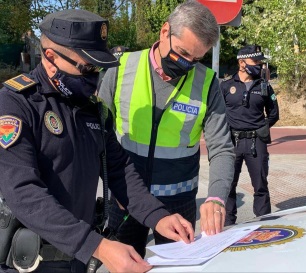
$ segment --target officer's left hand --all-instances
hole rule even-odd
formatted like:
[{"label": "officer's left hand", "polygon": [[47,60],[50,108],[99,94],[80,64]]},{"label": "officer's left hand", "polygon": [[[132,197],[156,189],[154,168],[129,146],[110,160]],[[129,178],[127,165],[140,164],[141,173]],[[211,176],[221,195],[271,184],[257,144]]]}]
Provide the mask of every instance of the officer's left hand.
[{"label": "officer's left hand", "polygon": [[191,223],[178,214],[172,214],[174,215],[167,216],[161,219],[157,224],[155,228],[155,230],[163,236],[173,240],[175,241],[179,241],[183,240],[185,243],[189,243],[193,241],[194,241],[194,231]]},{"label": "officer's left hand", "polygon": [[205,202],[207,203],[203,203],[200,207],[200,214],[201,216],[200,221],[201,231],[206,231],[204,232],[208,235],[213,235],[221,232],[224,226],[226,212],[224,207],[222,207],[218,204],[211,202]]}]

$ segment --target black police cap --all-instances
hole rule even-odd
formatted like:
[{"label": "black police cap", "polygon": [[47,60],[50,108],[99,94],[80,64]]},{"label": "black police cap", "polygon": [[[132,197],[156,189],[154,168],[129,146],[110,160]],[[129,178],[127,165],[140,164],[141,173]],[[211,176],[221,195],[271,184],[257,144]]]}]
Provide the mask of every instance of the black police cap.
[{"label": "black police cap", "polygon": [[261,46],[255,45],[247,45],[239,50],[237,57],[237,59],[247,59],[249,58],[255,60],[261,60],[266,59],[264,56],[263,52],[261,50]]},{"label": "black police cap", "polygon": [[107,41],[109,24],[108,20],[104,19],[98,15],[85,10],[70,9],[48,14],[39,25],[41,32],[47,36],[53,42],[63,46],[71,48],[89,63],[101,67],[109,68],[120,65],[118,61],[109,50],[107,46]]}]

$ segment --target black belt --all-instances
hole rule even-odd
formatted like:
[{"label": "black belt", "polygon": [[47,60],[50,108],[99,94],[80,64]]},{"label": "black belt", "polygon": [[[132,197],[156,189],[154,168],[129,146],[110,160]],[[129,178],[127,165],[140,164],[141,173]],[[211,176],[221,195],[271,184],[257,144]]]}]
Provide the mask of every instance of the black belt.
[{"label": "black belt", "polygon": [[69,261],[73,260],[73,258],[64,253],[60,251],[52,245],[48,244],[43,244],[40,250],[40,255],[43,259],[43,261]]},{"label": "black belt", "polygon": [[231,130],[232,133],[235,138],[243,139],[244,138],[249,138],[247,139],[255,138],[257,135],[255,130],[251,131],[243,131]]}]

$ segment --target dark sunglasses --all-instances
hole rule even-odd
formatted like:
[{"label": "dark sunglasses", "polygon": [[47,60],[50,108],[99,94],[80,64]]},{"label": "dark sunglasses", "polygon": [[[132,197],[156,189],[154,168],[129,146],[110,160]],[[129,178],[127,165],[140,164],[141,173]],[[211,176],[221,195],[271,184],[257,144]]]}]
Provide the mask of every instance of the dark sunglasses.
[{"label": "dark sunglasses", "polygon": [[244,91],[243,93],[242,104],[245,108],[246,107],[249,105],[249,92],[248,91]]},{"label": "dark sunglasses", "polygon": [[[59,52],[58,51],[51,48],[52,50],[62,58],[74,66],[79,70],[81,74],[88,74],[96,72],[99,72],[101,68],[97,66],[90,64],[81,64],[73,60],[67,56]],[[44,48],[42,48],[43,52],[44,52],[47,50]]]}]

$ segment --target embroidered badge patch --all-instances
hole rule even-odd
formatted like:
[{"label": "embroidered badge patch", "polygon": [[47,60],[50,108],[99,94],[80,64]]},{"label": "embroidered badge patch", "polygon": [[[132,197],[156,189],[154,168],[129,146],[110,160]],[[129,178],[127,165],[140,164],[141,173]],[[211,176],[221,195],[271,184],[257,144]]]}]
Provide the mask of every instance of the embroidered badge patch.
[{"label": "embroidered badge patch", "polygon": [[233,94],[237,93],[236,92],[236,87],[234,86],[233,85],[230,89],[230,93]]},{"label": "embroidered badge patch", "polygon": [[0,145],[5,149],[6,149],[12,145],[19,137],[21,132],[22,126],[22,121],[18,118],[13,116],[7,115],[5,116],[0,116]]},{"label": "embroidered badge patch", "polygon": [[45,124],[48,130],[52,133],[56,135],[60,135],[63,131],[63,125],[60,119],[57,114],[56,114],[52,111],[48,111],[45,113],[44,120]]},{"label": "embroidered badge patch", "polygon": [[276,96],[277,95],[273,94],[271,96],[272,101],[276,101]]},{"label": "embroidered badge patch", "polygon": [[101,34],[100,32],[102,40],[106,40],[108,33],[108,31],[107,26],[104,22],[101,27]]}]

